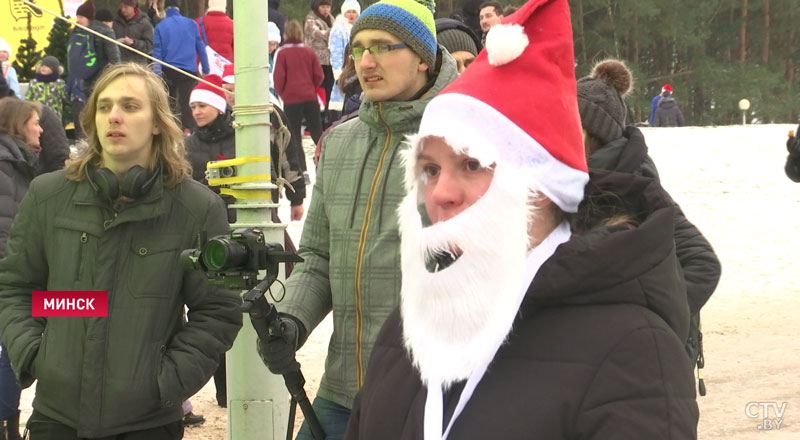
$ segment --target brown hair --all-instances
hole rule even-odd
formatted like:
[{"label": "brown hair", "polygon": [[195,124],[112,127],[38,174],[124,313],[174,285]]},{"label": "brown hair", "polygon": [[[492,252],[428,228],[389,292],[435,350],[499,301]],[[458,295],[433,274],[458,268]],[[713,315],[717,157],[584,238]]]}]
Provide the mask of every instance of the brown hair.
[{"label": "brown hair", "polygon": [[298,20],[292,19],[287,22],[285,28],[285,39],[298,40],[303,41],[304,36],[302,27]]},{"label": "brown hair", "polygon": [[610,191],[597,188],[591,181],[587,186],[584,199],[579,206],[578,212],[573,214],[564,213],[564,218],[569,222],[574,235],[579,236],[596,227],[612,227],[624,229],[633,229],[638,226],[640,222],[633,208],[624,203],[620,196]]},{"label": "brown hair", "polygon": [[41,104],[37,102],[33,102],[21,100],[14,97],[7,97],[0,99],[0,133],[7,135],[22,141],[27,144],[25,126],[30,119],[33,112],[37,113],[41,117]]},{"label": "brown hair", "polygon": [[346,87],[348,79],[353,72],[355,72],[355,63],[350,56],[352,52],[351,48],[349,43],[345,46],[344,53],[344,63],[341,72],[337,81],[336,80],[336,85],[344,96],[347,94]]},{"label": "brown hair", "polygon": [[163,165],[164,187],[173,187],[191,175],[191,166],[186,158],[183,134],[176,116],[170,110],[168,94],[164,81],[145,66],[129,62],[112,65],[104,71],[97,81],[81,115],[81,126],[87,135],[88,147],[80,156],[67,162],[65,170],[67,179],[81,181],[86,177],[86,165],[100,166],[102,159],[102,147],[96,131],[95,119],[98,96],[116,79],[128,75],[143,78],[148,99],[153,109],[154,123],[159,129],[159,134],[153,136],[153,155],[147,165],[148,170],[154,170],[159,163]]}]

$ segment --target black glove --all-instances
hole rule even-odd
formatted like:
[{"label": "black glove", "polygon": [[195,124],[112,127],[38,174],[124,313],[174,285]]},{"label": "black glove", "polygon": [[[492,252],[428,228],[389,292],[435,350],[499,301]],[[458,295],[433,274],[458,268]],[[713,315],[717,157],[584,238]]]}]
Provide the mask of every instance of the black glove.
[{"label": "black glove", "polygon": [[301,365],[296,361],[295,354],[302,336],[305,332],[303,325],[295,318],[290,315],[281,315],[278,319],[282,334],[281,336],[271,337],[264,341],[259,338],[257,341],[257,350],[263,362],[273,374],[281,375],[298,371]]}]

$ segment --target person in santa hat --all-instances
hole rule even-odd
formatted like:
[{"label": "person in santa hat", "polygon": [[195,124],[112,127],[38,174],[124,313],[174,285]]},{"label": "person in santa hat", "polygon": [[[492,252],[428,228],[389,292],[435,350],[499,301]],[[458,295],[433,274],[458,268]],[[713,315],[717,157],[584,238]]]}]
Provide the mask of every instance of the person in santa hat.
[{"label": "person in santa hat", "polygon": [[[217,88],[201,82],[192,90],[189,100],[193,118],[198,127],[185,141],[188,158],[192,166],[192,177],[197,181],[207,184],[206,173],[208,162],[235,158],[235,131],[233,127],[233,117],[227,104],[226,95],[231,95],[220,90],[224,84],[223,78],[215,74],[211,74],[202,78],[220,88]],[[305,197],[305,183],[300,168],[290,166],[286,153],[286,145],[282,145],[282,154],[274,154],[279,151],[270,153],[277,158],[275,162],[281,165],[282,176],[291,186],[291,190],[287,185],[285,193],[291,204],[291,220],[300,220],[304,212],[303,201]],[[235,222],[235,213],[229,209],[229,222]],[[233,84],[233,73],[225,78]],[[232,197],[225,202],[234,202]],[[233,71],[232,67],[225,72]],[[218,188],[212,187],[217,192]]]},{"label": "person in santa hat", "polygon": [[681,127],[685,125],[685,119],[673,96],[671,91],[664,91],[661,98],[658,103],[655,113],[653,125],[656,127]]},{"label": "person in santa hat", "polygon": [[587,171],[577,101],[568,0],[531,0],[487,35],[487,46],[467,70],[430,102],[405,157],[407,195],[399,207],[402,259],[401,306],[390,315],[377,339],[364,384],[355,400],[345,439],[612,439],[695,439],[698,416],[690,364],[683,350],[689,320],[685,286],[675,253],[672,206],[655,180],[624,173]]},{"label": "person in santa hat", "polygon": [[648,122],[650,126],[654,126],[655,120],[655,116],[660,100],[664,97],[666,93],[673,93],[673,87],[667,83],[662,86],[660,93],[654,97],[651,101],[651,114]]}]

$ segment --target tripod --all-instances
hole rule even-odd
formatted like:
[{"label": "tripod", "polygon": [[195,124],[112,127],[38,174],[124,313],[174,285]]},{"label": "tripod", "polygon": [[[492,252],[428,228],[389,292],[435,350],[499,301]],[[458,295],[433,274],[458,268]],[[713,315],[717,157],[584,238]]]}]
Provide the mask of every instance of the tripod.
[{"label": "tripod", "polygon": [[[249,313],[252,324],[261,340],[283,337],[284,330],[274,305],[268,302],[264,296],[265,292],[277,278],[277,270],[268,272],[268,276],[244,295],[242,309]],[[292,436],[297,405],[299,405],[312,433],[313,439],[321,440],[325,439],[325,433],[319,421],[303,388],[305,381],[298,364],[297,370],[283,375],[284,380],[291,397],[287,434],[287,440],[291,440]]]}]

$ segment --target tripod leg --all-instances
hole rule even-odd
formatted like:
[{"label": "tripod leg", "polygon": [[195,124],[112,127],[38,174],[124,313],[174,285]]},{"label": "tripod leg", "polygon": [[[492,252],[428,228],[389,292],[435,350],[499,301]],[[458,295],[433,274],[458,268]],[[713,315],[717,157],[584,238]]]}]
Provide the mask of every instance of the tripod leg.
[{"label": "tripod leg", "polygon": [[290,406],[288,419],[287,436],[287,440],[292,440],[295,420],[296,416],[297,401],[292,397],[290,401]]}]

